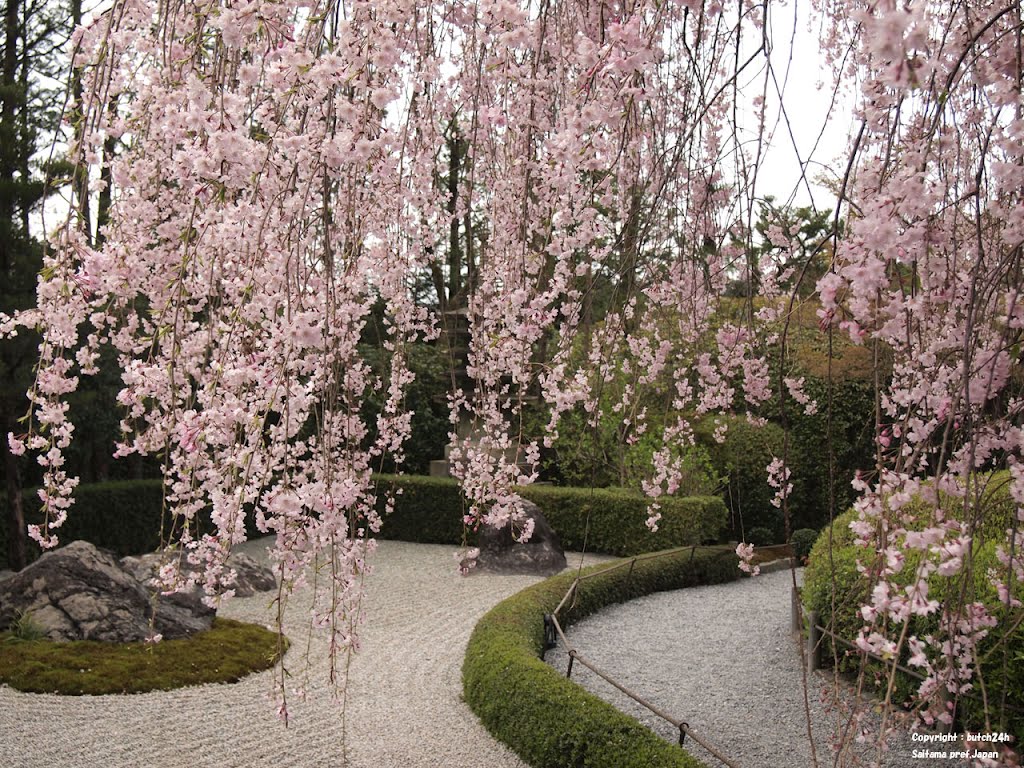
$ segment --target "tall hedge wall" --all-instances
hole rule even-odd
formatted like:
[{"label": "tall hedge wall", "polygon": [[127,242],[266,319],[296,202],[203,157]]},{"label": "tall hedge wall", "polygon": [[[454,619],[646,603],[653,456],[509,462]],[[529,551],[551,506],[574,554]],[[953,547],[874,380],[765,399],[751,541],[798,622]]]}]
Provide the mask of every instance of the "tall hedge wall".
[{"label": "tall hedge wall", "polygon": [[[567,549],[581,550],[586,537],[588,551],[624,556],[684,545],[719,541],[726,524],[727,510],[719,498],[671,498],[664,500],[659,531],[653,534],[646,528],[647,502],[643,497],[625,491],[531,486],[522,489],[522,495],[538,504]],[[61,532],[62,541],[84,539],[122,555],[151,551],[159,545],[163,485],[159,479],[80,485],[75,492],[76,503]],[[415,476],[379,475],[379,491],[389,490],[396,494],[393,512],[385,518],[380,537],[426,543],[461,544],[465,504],[459,486],[454,480]],[[24,493],[24,506],[29,524],[41,522],[38,497],[33,489]],[[0,568],[6,567],[7,545],[6,516],[0,516]],[[29,552],[38,555],[38,547],[29,546]],[[587,513],[590,512],[590,528],[587,534]],[[379,502],[383,511],[383,493]]]},{"label": "tall hedge wall", "polygon": [[[481,619],[471,636],[464,659],[463,678],[464,698],[491,734],[509,746],[534,768],[563,768],[568,765],[595,768],[701,768],[703,763],[568,679],[540,659],[543,642],[543,615],[552,612],[572,583],[575,573],[563,573],[532,586],[499,604]],[[735,554],[726,548],[687,548],[665,557],[638,561],[631,573],[625,567],[580,583],[573,609],[559,616],[565,627],[606,606],[659,591],[736,580],[740,574]],[[610,564],[585,569],[589,574]]]},{"label": "tall hedge wall", "polygon": [[[161,480],[143,480],[139,481],[118,481],[80,485],[74,492],[75,504],[59,534],[62,541],[84,539],[120,555],[137,554],[154,550],[159,544],[163,492]],[[23,492],[23,505],[27,523],[41,524],[40,501],[34,488]],[[0,515],[0,567],[6,568],[8,549],[7,515]],[[40,555],[38,546],[30,545],[27,549],[30,559]]]},{"label": "tall hedge wall", "polygon": [[[74,492],[75,503],[59,533],[60,542],[84,540],[122,556],[140,554],[153,551],[160,545],[161,517],[168,532],[172,521],[170,513],[163,514],[163,482],[159,479],[115,481],[79,485]],[[35,489],[28,489],[23,492],[23,507],[28,525],[42,523],[41,504]],[[7,568],[7,516],[0,514],[0,568]],[[213,528],[207,514],[197,516],[198,533],[203,533]],[[37,558],[42,552],[31,542],[26,551],[30,560]],[[258,535],[250,514],[246,521],[246,529],[250,536]]]},{"label": "tall hedge wall", "polygon": [[[551,486],[527,486],[518,490],[522,496],[538,505],[567,550],[582,550],[586,539],[587,551],[626,556],[681,546],[720,541],[727,524],[727,510],[722,500],[716,497],[667,498],[662,500],[662,518],[657,532],[652,534],[646,526],[648,501],[643,496],[623,490],[570,488]],[[380,475],[378,479],[382,487],[396,492],[394,510],[384,521],[380,537],[422,542],[459,544],[463,535],[462,518],[466,505],[458,485],[454,480],[413,476]]]}]

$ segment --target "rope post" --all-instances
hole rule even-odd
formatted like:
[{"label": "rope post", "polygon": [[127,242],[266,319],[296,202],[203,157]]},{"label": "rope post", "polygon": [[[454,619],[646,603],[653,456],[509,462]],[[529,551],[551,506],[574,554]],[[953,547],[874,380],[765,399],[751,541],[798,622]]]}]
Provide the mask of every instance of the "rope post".
[{"label": "rope post", "polygon": [[569,659],[567,671],[566,676],[567,679],[570,679],[573,667],[573,664],[575,656],[575,651],[570,649],[569,654]]},{"label": "rope post", "polygon": [[808,671],[814,671],[821,668],[821,647],[822,635],[818,626],[819,618],[818,612],[808,612],[808,620],[809,624],[807,640],[808,666]]},{"label": "rope post", "polygon": [[678,742],[680,747],[683,747],[684,745],[686,733],[688,729],[688,723],[682,722],[679,725],[679,738]]},{"label": "rope post", "polygon": [[547,650],[554,649],[557,645],[557,636],[554,617],[550,614],[544,614],[543,620],[544,632],[544,640],[541,653],[541,659],[543,660]]},{"label": "rope post", "polygon": [[791,595],[791,615],[792,629],[793,633],[802,632],[802,609],[799,590],[797,587],[793,587]]}]

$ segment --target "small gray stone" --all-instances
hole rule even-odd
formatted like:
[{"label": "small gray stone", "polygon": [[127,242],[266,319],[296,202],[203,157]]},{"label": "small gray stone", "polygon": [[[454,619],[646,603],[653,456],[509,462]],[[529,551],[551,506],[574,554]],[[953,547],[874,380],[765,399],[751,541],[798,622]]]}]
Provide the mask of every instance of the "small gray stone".
[{"label": "small gray stone", "polygon": [[236,571],[236,578],[232,586],[237,597],[250,597],[258,593],[277,589],[277,581],[271,569],[260,564],[251,557],[243,553],[234,553],[227,559],[227,567]]},{"label": "small gray stone", "polygon": [[[173,558],[177,558],[177,554],[157,552],[134,557],[124,557],[121,562],[122,566],[142,582],[152,594],[156,612],[155,629],[168,639],[209,629],[216,611],[203,602],[204,592],[199,586],[168,594],[160,594],[152,582],[162,566]],[[277,583],[271,570],[243,553],[233,553],[227,560],[227,569],[236,572],[234,581],[223,585],[223,589],[233,589],[236,597],[249,597],[259,592],[276,589]],[[179,566],[184,577],[197,573],[197,568],[181,558]]]},{"label": "small gray stone", "polygon": [[[273,573],[268,567],[261,565],[251,557],[242,553],[232,553],[226,561],[226,570],[234,570],[235,578],[233,582],[224,584],[224,589],[233,589],[236,597],[250,597],[258,593],[276,589],[277,583]],[[161,566],[177,555],[156,552],[135,557],[126,557],[122,559],[122,565],[131,572],[143,583],[147,583],[156,576]],[[196,573],[197,568],[182,558],[179,564],[182,574],[186,576]]]},{"label": "small gray stone", "polygon": [[[217,611],[203,602],[203,592],[201,587],[195,586],[175,592],[165,594],[160,591],[154,580],[161,566],[168,562],[172,556],[159,553],[151,553],[146,555],[124,557],[121,561],[122,566],[144,585],[151,597],[151,602],[155,610],[154,629],[165,638],[173,639],[209,629]],[[183,566],[183,572],[188,573],[194,570]]]}]

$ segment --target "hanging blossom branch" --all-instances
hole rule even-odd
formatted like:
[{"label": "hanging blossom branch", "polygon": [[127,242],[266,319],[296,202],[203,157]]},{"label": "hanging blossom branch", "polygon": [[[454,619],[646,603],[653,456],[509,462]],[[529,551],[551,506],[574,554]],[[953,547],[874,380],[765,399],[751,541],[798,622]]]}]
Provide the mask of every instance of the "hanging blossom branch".
[{"label": "hanging blossom branch", "polygon": [[[952,722],[952,700],[963,694],[986,695],[979,663],[979,645],[998,622],[1019,622],[1024,486],[1019,344],[1024,326],[1020,279],[1024,228],[1024,131],[1021,56],[1021,11],[1018,2],[822,4],[834,22],[829,48],[837,62],[851,49],[850,68],[860,79],[860,117],[864,125],[846,195],[850,234],[840,242],[831,271],[819,281],[822,319],[892,362],[889,376],[879,369],[878,466],[858,481],[860,519],[851,526],[866,550],[861,566],[874,582],[871,601],[861,609],[866,623],[857,644],[869,651],[897,656],[910,648],[910,662],[930,676],[920,689],[926,721]],[[973,556],[982,546],[987,471],[1009,466],[1017,516],[998,549],[1003,567],[990,575],[1006,611],[993,617],[975,597],[971,578]],[[939,616],[940,631],[923,637],[913,632],[913,616]],[[929,592],[929,578],[935,574],[951,580],[945,594],[962,596],[939,603]],[[905,590],[892,584],[890,578],[909,567],[916,569]],[[892,668],[886,702],[890,705],[896,668]],[[926,502],[925,520],[913,499]]]},{"label": "hanging blossom branch", "polygon": [[[311,620],[331,633],[331,673],[341,675],[361,617],[361,583],[380,518],[370,472],[385,453],[399,460],[411,424],[402,397],[411,379],[403,349],[436,333],[437,321],[411,298],[410,284],[443,264],[434,244],[454,222],[476,222],[468,389],[451,393],[453,426],[472,421],[477,439],[459,444],[452,461],[470,502],[469,524],[515,524],[528,537],[515,488],[536,479],[541,445],[556,440],[561,416],[578,407],[596,421],[602,388],[624,373],[620,403],[626,441],[639,438],[649,426],[640,395],[659,380],[672,381],[666,431],[646,485],[656,528],[659,497],[676,491],[683,471],[676,447],[693,441],[692,415],[757,407],[771,398],[762,327],[778,318],[771,280],[764,308],[733,324],[711,324],[726,279],[745,259],[741,222],[752,195],[726,173],[730,157],[751,168],[731,121],[730,99],[746,61],[743,32],[760,39],[764,9],[746,2],[598,4],[543,2],[179,2],[120,0],[73,37],[83,82],[71,158],[86,169],[103,165],[108,138],[121,142],[108,174],[83,172],[96,190],[110,179],[113,203],[102,249],[91,247],[86,218],[73,215],[51,237],[36,310],[2,321],[4,334],[28,323],[42,328],[41,358],[27,433],[8,437],[13,452],[33,451],[44,468],[44,523],[31,531],[42,547],[54,546],[76,483],[62,468],[73,431],[64,399],[94,367],[102,344],[115,348],[123,373],[124,438],[117,453],[162,455],[175,544],[196,565],[211,602],[223,592],[225,556],[245,537],[246,510],[275,541],[281,608],[290,590],[312,574],[318,599]],[[936,694],[978,687],[977,646],[994,622],[978,601],[947,602],[939,636],[917,637],[908,619],[941,610],[927,588],[933,572],[956,579],[969,568],[980,525],[983,471],[999,463],[1011,467],[1014,499],[1024,503],[1020,398],[1014,380],[1024,319],[1019,280],[1024,224],[1019,3],[821,3],[832,20],[824,48],[862,84],[861,133],[843,200],[850,221],[829,273],[818,284],[823,320],[894,361],[880,388],[877,467],[861,480],[857,533],[869,551],[864,567],[879,577],[859,643],[869,650],[898,653],[906,646],[931,676],[920,693],[934,703],[928,717],[949,719]],[[1022,526],[1012,527],[993,580],[1009,612],[1020,608],[1014,587],[1024,576]],[[382,307],[391,368],[376,382],[358,347],[373,307]],[[457,201],[439,187],[443,147],[456,123],[468,143]],[[544,435],[524,435],[521,423],[530,398],[542,398],[551,412]],[[587,320],[597,280],[611,287],[612,308],[599,325]],[[908,590],[884,586],[912,549],[922,555]],[[388,398],[374,430],[363,421],[363,398],[378,387]],[[924,534],[906,510],[915,495],[932,502]],[[789,469],[772,463],[779,504],[789,492]],[[209,509],[215,531],[200,536],[193,521]],[[281,716],[288,714],[283,669],[278,679]],[[790,395],[803,404],[800,381],[785,380]]]},{"label": "hanging blossom branch", "polygon": [[[85,166],[97,166],[106,137],[119,138],[124,150],[112,161],[113,204],[102,250],[91,249],[79,217],[53,233],[39,290],[39,310],[20,319],[43,327],[40,368],[32,393],[36,416],[28,435],[11,437],[12,446],[43,451],[45,523],[30,532],[45,547],[54,546],[75,484],[61,469],[71,430],[61,398],[77,386],[76,370],[90,374],[99,344],[115,347],[123,373],[124,436],[117,455],[137,452],[164,456],[166,501],[176,519],[174,539],[188,561],[203,566],[201,579],[211,603],[223,593],[225,557],[245,536],[245,509],[253,507],[257,529],[276,535],[275,561],[282,580],[280,601],[311,572],[317,573],[313,621],[329,629],[332,675],[354,642],[371,533],[380,526],[370,476],[372,462],[388,450],[399,458],[410,421],[400,404],[410,377],[402,350],[406,343],[433,333],[426,314],[407,295],[408,276],[423,260],[400,235],[404,212],[399,136],[386,125],[387,106],[399,97],[406,51],[414,57],[415,15],[405,6],[260,3],[152,3],[127,0],[76,32],[77,60],[85,81],[72,157]],[[392,353],[389,380],[376,383],[358,351],[362,330],[376,301],[387,307],[385,342]],[[367,390],[378,386],[388,395],[372,442],[360,408]],[[215,531],[199,536],[193,523],[202,510],[209,510]],[[280,713],[287,718],[283,668],[280,674]],[[179,579],[171,566],[162,572],[170,587]],[[84,344],[77,335],[84,326],[92,329]]]},{"label": "hanging blossom branch", "polygon": [[[555,440],[560,416],[576,405],[595,412],[596,392],[623,365],[641,388],[668,372],[676,391],[668,442],[693,440],[686,413],[730,409],[735,392],[753,406],[770,395],[752,328],[722,328],[708,353],[698,356],[730,263],[742,255],[726,236],[736,213],[724,169],[731,147],[726,98],[735,82],[742,25],[761,26],[761,9],[748,4],[634,3],[630,8],[570,3],[266,2],[120,0],[74,34],[75,64],[82,74],[71,155],[96,192],[109,182],[112,204],[101,247],[91,247],[86,191],[76,185],[67,222],[51,234],[36,310],[4,322],[4,333],[21,323],[41,326],[43,342],[28,431],[9,438],[15,452],[35,451],[46,472],[42,501],[45,519],[31,534],[44,547],[55,546],[76,482],[62,470],[72,431],[63,399],[94,367],[103,344],[116,350],[122,371],[123,438],[117,452],[162,456],[167,504],[176,521],[167,541],[199,569],[209,602],[217,601],[232,578],[223,565],[232,547],[245,539],[249,510],[259,531],[275,535],[274,560],[281,579],[278,620],[291,589],[308,579],[318,595],[310,620],[330,632],[331,673],[343,685],[344,657],[357,644],[362,578],[380,524],[370,469],[387,453],[400,462],[411,422],[402,397],[411,379],[404,346],[436,335],[437,320],[412,300],[411,284],[444,265],[434,244],[455,221],[479,221],[471,299],[470,390],[452,393],[452,422],[475,421],[478,439],[461,445],[452,458],[471,504],[469,523],[515,524],[522,539],[529,536],[514,488],[536,478],[541,443]],[[375,381],[358,345],[374,308],[382,308],[390,367],[385,381]],[[468,143],[457,206],[437,182],[453,125]],[[656,499],[679,485],[679,461],[669,450],[655,457],[651,526],[657,525]],[[596,277],[614,283],[615,308],[599,327],[582,329]],[[551,405],[546,436],[525,437],[520,426],[525,402],[534,396]],[[619,404],[638,436],[647,426],[632,386]],[[388,393],[377,424],[364,423],[362,404],[371,388]],[[288,718],[284,669],[278,676],[280,714]],[[201,535],[195,518],[208,510],[215,530]],[[173,562],[162,573],[169,587],[181,581]],[[581,366],[573,353],[579,335],[588,337]],[[115,158],[104,153],[110,139],[119,143]]]},{"label": "hanging blossom branch", "polygon": [[[743,254],[728,238],[729,224],[737,218],[734,187],[726,179],[726,158],[738,148],[726,145],[727,84],[735,79],[741,29],[725,20],[741,18],[744,25],[760,25],[760,8],[638,3],[628,9],[560,3],[543,3],[499,20],[488,7],[484,32],[478,23],[466,28],[461,85],[472,78],[475,89],[452,88],[457,113],[473,116],[468,134],[473,176],[460,198],[487,223],[487,243],[470,309],[473,328],[470,356],[473,391],[459,393],[453,401],[452,424],[473,423],[476,440],[463,442],[454,454],[454,469],[470,500],[469,523],[503,524],[521,518],[515,487],[536,479],[541,448],[557,441],[560,418],[578,407],[596,424],[601,390],[622,373],[631,381],[613,410],[622,415],[627,442],[646,431],[647,415],[639,406],[642,391],[667,375],[673,383],[670,426],[644,488],[652,499],[650,527],[657,528],[659,496],[676,491],[682,474],[680,454],[671,445],[692,442],[691,414],[731,409],[739,380],[751,407],[768,397],[767,370],[747,328],[721,331],[710,353],[699,355],[730,265]],[[524,436],[519,426],[526,401],[540,397],[550,416],[543,436]],[[612,308],[599,324],[591,325],[588,310],[597,280],[612,286]],[[539,345],[548,350],[546,359],[536,357]]]}]

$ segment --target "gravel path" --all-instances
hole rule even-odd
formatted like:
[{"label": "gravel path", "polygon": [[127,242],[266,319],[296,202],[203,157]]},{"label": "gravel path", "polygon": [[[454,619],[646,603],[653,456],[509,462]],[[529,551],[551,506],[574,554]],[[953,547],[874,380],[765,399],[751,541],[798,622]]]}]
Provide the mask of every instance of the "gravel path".
[{"label": "gravel path", "polygon": [[[489,736],[461,698],[461,667],[466,643],[477,620],[497,602],[539,580],[534,577],[475,573],[466,579],[457,576],[452,547],[382,541],[374,558],[375,572],[368,578],[367,621],[362,630],[362,649],[352,662],[344,722],[340,708],[322,682],[323,672],[314,668],[307,701],[290,705],[293,719],[287,730],[279,723],[266,696],[271,688],[271,673],[256,674],[238,683],[126,696],[68,697],[26,694],[0,686],[0,766],[24,768],[189,768],[238,766],[242,768],[312,768],[340,766],[358,768],[525,768],[519,758]],[[230,601],[221,612],[227,617],[263,623],[272,621],[266,595]],[[325,646],[315,634],[311,639],[313,660],[326,658]],[[265,544],[251,541],[244,550],[255,557],[265,557]],[[302,652],[307,638],[293,635],[290,657]],[[298,612],[308,603],[299,592],[290,601],[291,610]],[[299,668],[298,658],[289,658],[291,666]]]},{"label": "gravel path", "polygon": [[[582,656],[663,710],[689,723],[693,730],[742,768],[794,768],[813,765],[808,741],[799,650],[790,631],[791,572],[780,571],[732,583],[659,593],[606,609],[568,629],[567,638]],[[832,766],[831,737],[845,720],[840,708],[826,708],[821,693],[832,688],[832,675],[818,671],[808,681],[810,710],[819,765]],[[575,664],[572,679],[674,742],[679,731],[625,696],[580,664]],[[882,765],[893,768],[945,768],[962,762],[913,757],[913,750],[927,748],[904,732],[893,736]],[[840,765],[876,765],[877,751],[862,749],[859,755],[844,758]],[[564,673],[569,658],[563,646],[548,652],[546,660]],[[712,767],[722,764],[690,739],[685,747]]]}]

